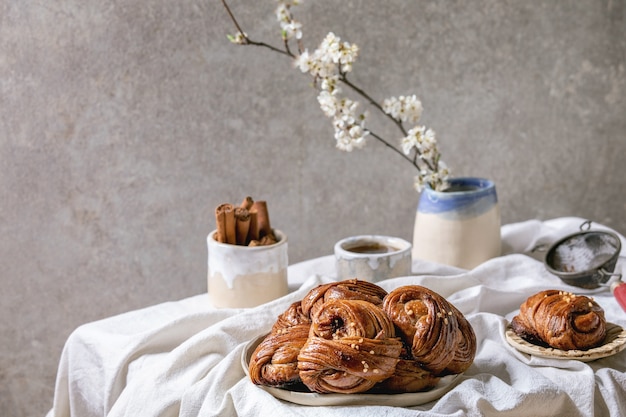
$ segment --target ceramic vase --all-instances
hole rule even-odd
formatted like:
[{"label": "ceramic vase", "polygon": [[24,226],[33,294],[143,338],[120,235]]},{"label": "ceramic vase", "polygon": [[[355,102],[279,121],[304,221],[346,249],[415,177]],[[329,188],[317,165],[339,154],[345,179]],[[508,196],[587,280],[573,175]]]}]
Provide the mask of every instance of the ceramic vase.
[{"label": "ceramic vase", "polygon": [[499,256],[501,252],[501,220],[495,184],[489,180],[480,178],[464,177],[449,180],[450,186],[446,191],[436,191],[427,187],[421,192],[415,219],[412,256],[414,260],[424,260],[467,269],[471,269],[492,258]]}]

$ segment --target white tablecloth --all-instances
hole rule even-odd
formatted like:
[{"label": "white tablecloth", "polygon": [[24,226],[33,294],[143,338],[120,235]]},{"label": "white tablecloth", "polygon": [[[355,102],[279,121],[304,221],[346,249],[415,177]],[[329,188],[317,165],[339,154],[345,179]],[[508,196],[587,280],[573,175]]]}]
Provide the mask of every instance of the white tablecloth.
[{"label": "white tablecloth", "polygon": [[[473,416],[515,415],[536,416],[626,416],[626,351],[610,357],[587,363],[574,360],[543,359],[518,352],[507,344],[504,334],[507,321],[529,295],[544,289],[553,288],[582,293],[586,291],[567,286],[544,269],[541,252],[530,252],[539,244],[549,244],[566,235],[578,231],[584,218],[561,218],[543,222],[531,221],[502,226],[503,255],[469,271],[414,260],[414,276],[392,279],[379,284],[387,290],[406,284],[422,284],[446,297],[466,315],[476,332],[478,345],[475,361],[456,386],[437,401],[409,408],[383,406],[319,407],[302,406],[279,400],[252,384],[245,375],[240,363],[241,354],[248,341],[268,331],[278,315],[292,302],[302,298],[310,288],[333,279],[335,258],[328,256],[289,266],[288,274],[294,293],[254,309],[213,309],[206,294],[130,312],[79,327],[68,338],[60,360],[53,407],[47,417],[136,416],[323,416]],[[593,296],[605,310],[608,321],[626,327],[626,314],[608,291],[594,291]],[[619,260],[616,270],[625,273],[624,259]],[[602,225],[593,224],[591,229],[606,230]],[[626,242],[620,234],[624,255]]]}]

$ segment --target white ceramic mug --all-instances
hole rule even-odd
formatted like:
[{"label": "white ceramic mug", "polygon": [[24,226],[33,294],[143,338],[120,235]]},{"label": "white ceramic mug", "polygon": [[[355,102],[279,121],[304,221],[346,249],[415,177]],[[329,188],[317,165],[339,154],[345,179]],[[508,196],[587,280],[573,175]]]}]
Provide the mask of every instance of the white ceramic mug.
[{"label": "white ceramic mug", "polygon": [[253,247],[221,243],[215,240],[214,236],[216,231],[211,232],[207,237],[208,257],[208,268],[207,281],[209,298],[214,306],[220,308],[232,308],[253,307],[286,295],[288,291],[288,278],[287,274],[288,260],[288,251],[287,236],[279,230],[273,230],[278,242],[271,245]]},{"label": "white ceramic mug", "polygon": [[411,267],[412,259],[411,255],[412,245],[408,241],[395,237],[376,235],[360,235],[342,239],[335,244],[334,249],[337,277],[340,280],[355,278],[375,283],[390,278],[411,275]]}]

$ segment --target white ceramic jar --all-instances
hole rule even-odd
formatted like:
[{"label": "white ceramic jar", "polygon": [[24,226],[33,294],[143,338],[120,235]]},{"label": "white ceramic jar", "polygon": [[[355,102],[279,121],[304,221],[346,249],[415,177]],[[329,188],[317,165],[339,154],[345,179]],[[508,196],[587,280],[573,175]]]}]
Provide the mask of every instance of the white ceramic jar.
[{"label": "white ceramic jar", "polygon": [[220,308],[240,308],[257,306],[288,294],[288,240],[286,235],[279,230],[273,230],[278,242],[271,245],[253,247],[221,243],[215,240],[214,236],[216,231],[210,233],[207,238],[208,256],[208,272],[207,281],[209,297],[213,306]]}]

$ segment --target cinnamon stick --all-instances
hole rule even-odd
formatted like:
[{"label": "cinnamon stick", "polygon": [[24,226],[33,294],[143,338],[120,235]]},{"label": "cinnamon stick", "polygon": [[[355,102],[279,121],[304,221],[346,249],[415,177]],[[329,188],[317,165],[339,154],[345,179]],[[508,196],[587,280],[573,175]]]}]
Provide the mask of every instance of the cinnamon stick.
[{"label": "cinnamon stick", "polygon": [[266,201],[255,201],[252,206],[252,210],[257,212],[257,226],[259,237],[260,239],[267,235],[272,233],[270,221],[269,214]]},{"label": "cinnamon stick", "polygon": [[224,209],[221,205],[216,207],[215,211],[216,225],[217,230],[214,236],[214,239],[219,242],[224,243],[226,242],[226,222]]},{"label": "cinnamon stick", "polygon": [[268,245],[275,244],[277,240],[272,230],[266,201],[254,201],[251,196],[246,196],[243,200],[241,204],[237,207],[229,203],[220,204],[215,210],[215,214],[217,226],[217,231],[214,237],[219,242],[237,245],[247,245],[251,246]]},{"label": "cinnamon stick", "polygon": [[254,240],[250,241],[249,246],[253,247],[257,246],[261,246],[272,245],[276,243],[277,243],[277,241],[274,234],[272,233],[260,238],[262,239]]},{"label": "cinnamon stick", "polygon": [[277,241],[272,231],[271,233],[265,236],[260,240],[262,246],[263,245],[271,245],[277,243]]},{"label": "cinnamon stick", "polygon": [[246,196],[248,197],[245,197],[240,206],[241,207],[249,211],[251,208],[254,202],[254,201],[250,196]]},{"label": "cinnamon stick", "polygon": [[242,207],[238,207],[234,209],[235,218],[236,244],[241,245],[247,245],[248,243],[247,239],[249,230],[250,222],[250,214],[247,209]]},{"label": "cinnamon stick", "polygon": [[217,227],[217,233],[216,240],[223,243],[236,244],[235,212],[232,204],[225,203],[218,206],[215,211]]},{"label": "cinnamon stick", "polygon": [[249,212],[250,218],[249,229],[248,231],[247,242],[250,242],[255,241],[259,239],[259,234],[257,218],[257,211],[253,208],[251,208]]}]

